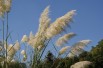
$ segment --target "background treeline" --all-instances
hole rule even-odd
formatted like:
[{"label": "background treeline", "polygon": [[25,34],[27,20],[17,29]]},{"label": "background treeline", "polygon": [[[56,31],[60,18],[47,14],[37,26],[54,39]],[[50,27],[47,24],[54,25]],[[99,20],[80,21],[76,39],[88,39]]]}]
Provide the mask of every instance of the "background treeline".
[{"label": "background treeline", "polygon": [[53,56],[52,53],[48,53],[46,58],[45,62],[42,63],[40,67],[41,68],[51,68],[49,67],[54,68],[70,68],[71,65],[77,62],[82,61],[89,61],[93,62],[93,64],[94,68],[102,68],[103,66],[103,39],[99,42],[97,43],[99,44],[94,47],[93,45],[92,48],[89,52],[87,51],[85,51],[78,56],[76,56],[72,58],[67,58],[69,57],[63,58],[58,58],[60,59],[54,58],[56,59],[52,60]]}]

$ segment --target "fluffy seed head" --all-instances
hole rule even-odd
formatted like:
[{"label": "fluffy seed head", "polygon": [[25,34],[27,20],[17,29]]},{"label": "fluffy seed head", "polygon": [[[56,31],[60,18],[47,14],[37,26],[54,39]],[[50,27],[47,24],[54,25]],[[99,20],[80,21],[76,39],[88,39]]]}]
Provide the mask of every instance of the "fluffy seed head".
[{"label": "fluffy seed head", "polygon": [[86,45],[90,43],[92,41],[90,40],[83,40],[79,42],[86,44],[84,45]]},{"label": "fluffy seed head", "polygon": [[35,37],[32,32],[31,30],[29,37],[29,40],[33,40]]},{"label": "fluffy seed head", "polygon": [[21,53],[22,55],[26,55],[26,51],[24,50],[22,50]]},{"label": "fluffy seed head", "polygon": [[39,22],[40,22],[39,25],[38,33],[44,33],[48,27],[50,23],[49,12],[49,6],[45,8],[40,17]]},{"label": "fluffy seed head", "polygon": [[44,36],[40,34],[37,35],[37,33],[35,37],[33,40],[29,40],[28,44],[32,46],[34,48],[36,48],[40,45],[44,45],[45,41],[45,36]]},{"label": "fluffy seed head", "polygon": [[84,50],[83,50],[85,46],[91,42],[91,40],[82,40],[78,42],[72,46],[70,52],[73,53],[74,56],[77,55],[81,54]]},{"label": "fluffy seed head", "polygon": [[8,57],[9,56],[11,57],[14,56],[15,52],[15,50],[12,44],[10,44],[7,48]]},{"label": "fluffy seed head", "polygon": [[26,36],[25,34],[22,38],[21,42],[27,42],[28,40],[27,34]]},{"label": "fluffy seed head", "polygon": [[4,0],[5,10],[7,12],[9,12],[11,8],[11,4],[12,0]]},{"label": "fluffy seed head", "polygon": [[14,59],[11,60],[12,63],[15,63],[18,62]]},{"label": "fluffy seed head", "polygon": [[92,65],[93,67],[92,62],[88,61],[81,61],[79,62],[78,62],[70,66],[72,67],[69,68],[89,68],[90,65],[92,68]]},{"label": "fluffy seed head", "polygon": [[65,53],[66,52],[69,47],[70,49],[70,46],[66,46],[62,48],[59,52],[60,55]]},{"label": "fluffy seed head", "polygon": [[17,40],[14,46],[14,48],[17,52],[20,48],[20,44]]},{"label": "fluffy seed head", "polygon": [[43,49],[44,45],[39,45],[38,47],[38,51],[41,51]]},{"label": "fluffy seed head", "polygon": [[72,10],[63,16],[59,18],[57,18],[57,20],[53,23],[52,23],[48,29],[46,31],[46,35],[47,39],[49,39],[58,34],[62,32],[65,26],[67,26],[68,23],[71,22],[72,18],[75,13],[75,10]]},{"label": "fluffy seed head", "polygon": [[0,0],[0,17],[2,18],[4,15],[5,11],[4,7],[3,0]]},{"label": "fluffy seed head", "polygon": [[75,56],[74,54],[70,52],[68,55],[69,58],[71,58]]},{"label": "fluffy seed head", "polygon": [[71,33],[67,33],[69,34],[66,34],[58,39],[56,42],[57,47],[58,46],[61,46],[69,40],[77,34]]}]

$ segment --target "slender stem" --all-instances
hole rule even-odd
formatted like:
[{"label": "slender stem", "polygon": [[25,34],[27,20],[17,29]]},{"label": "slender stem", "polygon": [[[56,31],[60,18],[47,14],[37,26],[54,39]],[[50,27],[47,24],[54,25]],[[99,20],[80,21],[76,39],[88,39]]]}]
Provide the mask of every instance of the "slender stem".
[{"label": "slender stem", "polygon": [[6,23],[7,21],[6,26],[7,30],[6,28],[7,31],[6,32],[6,68],[8,68],[7,63],[7,48],[8,36],[8,11],[6,16],[7,18],[7,19]]},{"label": "slender stem", "polygon": [[[2,20],[2,30],[3,28],[2,33],[3,37],[2,35],[3,45],[3,57],[5,55],[4,46],[4,26],[5,28],[4,20]],[[5,66],[5,61],[3,66],[4,68]]]},{"label": "slender stem", "polygon": [[57,53],[59,53],[55,46],[55,45],[51,39],[51,42],[53,46]]},{"label": "slender stem", "polygon": [[8,35],[8,12],[7,15],[7,23],[6,27],[7,27],[6,38]]},{"label": "slender stem", "polygon": [[[3,51],[4,49],[4,20],[2,20],[2,24],[3,28],[2,26],[3,32],[2,30],[3,39],[2,37],[3,41]],[[3,54],[4,56],[4,53]]]},{"label": "slender stem", "polygon": [[39,60],[40,60],[45,50],[49,43],[49,41],[52,39],[48,40],[48,41],[44,48],[42,52]]}]

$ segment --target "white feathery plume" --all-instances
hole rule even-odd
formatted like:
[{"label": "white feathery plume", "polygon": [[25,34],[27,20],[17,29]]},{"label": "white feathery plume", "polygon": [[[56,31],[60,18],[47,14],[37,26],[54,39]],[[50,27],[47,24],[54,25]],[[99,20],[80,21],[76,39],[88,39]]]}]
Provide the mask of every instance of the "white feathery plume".
[{"label": "white feathery plume", "polygon": [[58,46],[61,46],[69,40],[76,35],[77,34],[75,34],[71,32],[71,33],[66,34],[58,39],[56,42],[57,47]]},{"label": "white feathery plume", "polygon": [[18,62],[14,59],[11,60],[12,63],[15,63]]},{"label": "white feathery plume", "polygon": [[[89,44],[91,41],[92,40],[82,40],[72,46],[70,52],[74,54],[74,56],[77,55],[81,54],[84,50],[83,50],[85,46]],[[68,55],[69,55],[69,54],[68,53]]]},{"label": "white feathery plume", "polygon": [[0,17],[3,17],[4,15],[5,10],[4,9],[3,0],[0,0]]},{"label": "white feathery plume", "polygon": [[73,48],[78,49],[82,49],[92,41],[90,40],[82,40],[80,41],[73,46]]},{"label": "white feathery plume", "polygon": [[59,52],[60,55],[65,53],[70,47],[71,46],[66,46],[62,48]]},{"label": "white feathery plume", "polygon": [[33,42],[35,41],[32,40],[30,40],[26,43],[29,45],[33,47]]},{"label": "white feathery plume", "polygon": [[79,42],[86,44],[84,45],[86,45],[90,43],[92,41],[90,40],[83,40]]},{"label": "white feathery plume", "polygon": [[70,58],[74,57],[75,55],[74,54],[70,52],[67,56]]},{"label": "white feathery plume", "polygon": [[32,32],[31,30],[29,37],[29,40],[33,40],[35,37]]},{"label": "white feathery plume", "polygon": [[23,35],[21,42],[28,42],[29,39],[28,39],[27,35]]},{"label": "white feathery plume", "polygon": [[11,7],[11,1],[13,0],[0,0],[0,17],[3,18],[5,12],[9,12]]},{"label": "white feathery plume", "polygon": [[29,39],[27,43],[29,43],[27,44],[32,46],[34,41],[32,40],[36,38],[35,37],[32,32],[32,30],[29,35]]},{"label": "white feathery plume", "polygon": [[16,51],[20,50],[20,43],[17,41],[19,40],[17,40],[14,46],[14,48]]},{"label": "white feathery plume", "polygon": [[37,47],[39,52],[40,51],[43,49],[44,45],[40,45]]},{"label": "white feathery plume", "polygon": [[26,51],[24,50],[22,50],[21,53],[22,55],[26,55]]},{"label": "white feathery plume", "polygon": [[30,41],[26,42],[34,48],[36,48],[40,45],[44,45],[45,41],[46,41],[46,37],[45,36],[38,33],[34,36],[36,37],[32,40],[28,40]]},{"label": "white feathery plume", "polygon": [[5,11],[8,12],[9,12],[11,8],[11,4],[12,0],[4,0],[4,4],[6,8]]},{"label": "white feathery plume", "polygon": [[8,56],[12,57],[13,55],[14,57],[15,52],[16,52],[12,44],[10,44],[7,48],[7,52]]},{"label": "white feathery plume", "polygon": [[40,45],[44,45],[45,39],[46,38],[40,35],[39,34],[36,38],[35,36],[35,39],[31,40],[31,45],[34,47],[32,48],[36,48]]},{"label": "white feathery plume", "polygon": [[40,17],[39,22],[40,22],[39,25],[38,33],[44,33],[48,27],[50,23],[49,12],[49,6],[45,8]]},{"label": "white feathery plume", "polygon": [[50,26],[46,31],[46,35],[47,39],[49,39],[58,34],[62,32],[65,26],[67,26],[67,24],[71,22],[72,18],[75,13],[76,10],[72,10],[63,16],[59,18],[57,18],[55,22],[50,25]]},{"label": "white feathery plume", "polygon": [[79,62],[78,62],[70,66],[72,67],[69,68],[86,68],[90,66],[91,65],[92,67],[92,62],[88,61],[81,61]]},{"label": "white feathery plume", "polygon": [[39,27],[38,31],[33,39],[28,41],[28,44],[32,46],[34,48],[36,48],[40,45],[44,45],[45,39],[46,41],[45,32],[48,27],[50,22],[49,13],[49,6],[45,8],[40,17],[39,23],[40,21],[39,26]]}]

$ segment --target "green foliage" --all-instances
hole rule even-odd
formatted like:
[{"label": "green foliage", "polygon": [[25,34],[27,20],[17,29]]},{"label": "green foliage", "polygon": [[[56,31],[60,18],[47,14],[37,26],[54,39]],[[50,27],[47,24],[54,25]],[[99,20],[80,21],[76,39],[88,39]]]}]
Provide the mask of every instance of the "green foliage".
[{"label": "green foliage", "polygon": [[93,47],[91,51],[90,50],[90,54],[92,55],[91,61],[93,61],[95,65],[96,68],[100,68],[103,67],[103,40],[102,40],[98,43],[99,44],[95,46],[97,47]]},{"label": "green foliage", "polygon": [[[8,63],[7,66],[8,64],[8,68],[27,68],[25,63]],[[0,68],[5,68],[1,65],[3,64],[0,64]]]},{"label": "green foliage", "polygon": [[103,66],[103,41],[102,39],[99,43],[98,41],[98,45],[95,46],[97,47],[92,47],[92,48],[90,52],[86,52],[86,51],[81,54],[80,54],[78,58],[79,58],[79,61],[83,61],[86,60],[90,61],[94,63],[95,68],[102,68]]},{"label": "green foliage", "polygon": [[[102,40],[98,43],[99,44],[94,47],[92,47],[92,48],[89,52],[85,51],[78,56],[76,58],[76,56],[72,58],[64,57],[66,58],[56,58],[53,63],[53,65],[50,63],[46,63],[43,65],[41,65],[46,67],[40,67],[43,68],[50,68],[48,67],[54,68],[70,68],[70,66],[77,62],[82,61],[89,61],[93,62],[93,66],[95,66],[92,68],[102,68],[103,66],[103,40]],[[52,66],[53,67],[51,67],[51,66]]]}]

